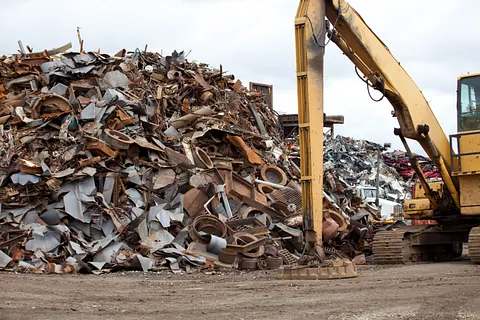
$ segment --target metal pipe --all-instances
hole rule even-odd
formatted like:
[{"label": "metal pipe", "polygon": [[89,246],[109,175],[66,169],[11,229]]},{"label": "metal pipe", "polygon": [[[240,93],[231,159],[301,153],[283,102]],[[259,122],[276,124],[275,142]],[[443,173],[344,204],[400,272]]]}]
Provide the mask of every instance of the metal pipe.
[{"label": "metal pipe", "polygon": [[411,150],[407,142],[400,129],[396,128],[394,131],[394,134],[398,135],[401,141],[404,146],[409,158],[411,165],[415,172],[421,184],[424,189],[426,195],[430,202],[431,208],[435,209],[438,203],[438,199],[430,187],[423,172],[417,159]]},{"label": "metal pipe", "polygon": [[282,185],[277,184],[265,181],[259,179],[255,179],[255,183],[260,184],[264,184],[272,187],[275,188],[282,190],[288,188]]},{"label": "metal pipe", "polygon": [[283,240],[290,240],[294,237],[291,236],[287,236],[289,237],[283,237],[273,238],[268,239],[274,241]]},{"label": "metal pipe", "polygon": [[23,57],[23,55],[26,55],[26,52],[24,48],[23,44],[21,40],[18,40],[18,44],[20,49],[20,51]]},{"label": "metal pipe", "polygon": [[301,170],[296,164],[293,160],[294,159],[290,159],[290,163],[297,172],[301,174]]},{"label": "metal pipe", "polygon": [[334,207],[340,211],[343,217],[349,221],[350,219],[350,217],[346,214],[343,211],[334,201],[324,190],[323,193],[323,197],[325,197]]},{"label": "metal pipe", "polygon": [[380,184],[380,148],[377,148],[377,163],[376,182],[376,197],[375,204],[378,209],[379,206],[379,202]]},{"label": "metal pipe", "polygon": [[228,199],[225,193],[225,185],[216,185],[216,192],[221,194],[222,200],[227,214],[227,218],[232,218],[233,214],[231,210],[230,203],[229,205]]}]

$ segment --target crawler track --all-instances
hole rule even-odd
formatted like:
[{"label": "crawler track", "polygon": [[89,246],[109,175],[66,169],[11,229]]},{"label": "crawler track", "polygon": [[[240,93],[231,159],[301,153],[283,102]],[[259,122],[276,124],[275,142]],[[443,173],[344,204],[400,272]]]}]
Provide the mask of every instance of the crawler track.
[{"label": "crawler track", "polygon": [[468,247],[469,255],[472,262],[476,264],[480,264],[480,227],[475,227],[473,228],[472,228],[469,234]]},{"label": "crawler track", "polygon": [[403,264],[406,262],[404,258],[405,234],[405,230],[397,230],[395,231],[383,231],[379,232],[375,235],[375,239],[372,244],[373,256],[374,254],[374,260],[376,264]]}]

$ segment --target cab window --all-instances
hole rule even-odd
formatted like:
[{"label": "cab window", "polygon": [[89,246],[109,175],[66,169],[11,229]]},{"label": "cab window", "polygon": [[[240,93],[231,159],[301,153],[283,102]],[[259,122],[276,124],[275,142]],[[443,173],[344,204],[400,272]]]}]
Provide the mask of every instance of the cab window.
[{"label": "cab window", "polygon": [[470,77],[464,78],[459,81],[458,96],[458,130],[459,132],[463,131],[478,130],[480,129],[480,76],[476,76],[474,77]]}]

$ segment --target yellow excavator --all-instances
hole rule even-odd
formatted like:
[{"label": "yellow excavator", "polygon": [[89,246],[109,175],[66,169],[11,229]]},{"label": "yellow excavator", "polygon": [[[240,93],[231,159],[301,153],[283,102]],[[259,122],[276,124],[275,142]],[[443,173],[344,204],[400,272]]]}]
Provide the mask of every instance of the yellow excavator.
[{"label": "yellow excavator", "polygon": [[[375,263],[389,264],[442,259],[452,259],[461,256],[463,243],[468,243],[470,259],[475,263],[480,263],[480,74],[470,74],[458,77],[457,104],[458,132],[447,137],[421,91],[386,46],[368,26],[359,14],[344,0],[301,0],[295,20],[296,58],[299,130],[301,154],[303,209],[306,237],[310,248],[316,248],[321,242],[323,213],[322,207],[323,177],[323,148],[319,147],[323,138],[323,114],[324,54],[327,43],[332,42],[354,63],[356,73],[366,84],[368,90],[378,90],[391,104],[400,127],[393,130],[401,140],[409,156],[419,182],[414,188],[413,197],[404,203],[404,215],[405,219],[435,220],[437,224],[399,227],[393,230],[378,232],[372,245]],[[442,182],[428,182],[408,144],[407,139],[416,140],[435,164],[443,178]]]}]

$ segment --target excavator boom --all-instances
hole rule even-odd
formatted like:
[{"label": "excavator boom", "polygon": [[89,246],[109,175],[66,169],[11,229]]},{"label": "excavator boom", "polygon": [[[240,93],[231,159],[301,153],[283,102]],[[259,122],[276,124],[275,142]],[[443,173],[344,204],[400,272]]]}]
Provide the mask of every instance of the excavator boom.
[{"label": "excavator boom", "polygon": [[[359,14],[344,0],[300,0],[295,22],[296,30],[297,80],[300,139],[302,157],[302,182],[306,229],[319,232],[322,217],[321,202],[316,200],[322,189],[322,168],[323,150],[314,142],[323,141],[322,121],[323,111],[323,62],[326,38],[336,44],[353,63],[359,76],[366,84],[368,89],[377,89],[391,104],[400,126],[396,131],[407,148],[405,138],[417,140],[438,168],[448,190],[448,194],[454,207],[459,208],[458,181],[451,174],[452,163],[450,142],[421,91],[405,70],[390,52],[388,48],[368,26]],[[426,197],[430,200],[429,208],[434,209],[440,204],[438,194],[430,189],[418,165],[412,158],[412,163],[425,190]],[[330,22],[331,28],[329,28],[326,19]],[[365,76],[361,77],[358,70]],[[317,146],[312,150],[313,145]]]},{"label": "excavator boom", "polygon": [[384,94],[393,107],[403,135],[408,138],[417,140],[432,159],[435,157],[422,135],[418,131],[418,126],[427,124],[430,128],[429,135],[449,171],[451,167],[450,158],[450,145],[448,139],[418,86],[394,57],[387,47],[368,26],[359,14],[344,0],[326,0],[326,16],[333,25],[332,40],[365,76],[380,92],[384,87]]},{"label": "excavator boom", "polygon": [[[325,16],[325,5],[324,1],[301,0],[298,9],[295,21],[296,55],[299,130],[301,162],[303,212],[307,243],[313,247],[321,242],[323,213],[322,209],[323,203],[323,94],[324,72],[323,67],[324,47],[318,44],[323,41],[326,33]],[[311,23],[307,26],[307,18]]]},{"label": "excavator boom", "polygon": [[[439,257],[457,257],[461,252],[461,245],[469,240],[471,260],[480,262],[480,188],[480,164],[478,160],[480,140],[480,103],[476,103],[480,95],[480,77],[473,75],[459,78],[459,127],[463,130],[472,130],[455,134],[449,137],[458,139],[458,154],[453,153],[451,144],[419,88],[385,45],[369,27],[358,13],[344,0],[300,0],[295,22],[298,103],[304,221],[307,242],[316,248],[321,240],[323,215],[322,209],[323,151],[323,72],[325,47],[330,41],[336,44],[353,63],[358,76],[366,83],[368,90],[375,89],[381,92],[383,98],[389,99],[400,127],[394,131],[400,138],[410,156],[412,165],[424,190],[417,192],[414,200],[405,201],[405,218],[410,219],[434,219],[438,221],[438,225],[405,227],[392,231],[380,231],[376,235],[372,246],[376,263],[402,263],[409,261],[430,260]],[[444,182],[428,183],[405,138],[417,140],[439,170]],[[463,190],[460,195],[456,190]]]},{"label": "excavator boom", "polygon": [[[418,86],[391,53],[388,48],[368,26],[359,14],[344,0],[325,0],[326,17],[333,25],[333,29],[330,34],[332,40],[365,76],[367,85],[381,91],[394,108],[394,113],[400,125],[400,135],[418,141],[424,150],[434,162],[438,168],[456,206],[459,207],[459,199],[457,189],[457,182],[450,174],[452,165],[451,160],[451,149],[449,141],[433,112]],[[431,202],[436,202],[432,195],[426,194],[431,198]],[[427,134],[424,133],[427,127]]]}]

